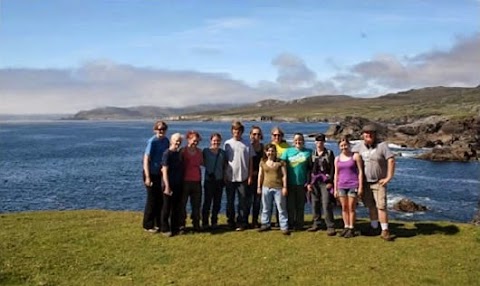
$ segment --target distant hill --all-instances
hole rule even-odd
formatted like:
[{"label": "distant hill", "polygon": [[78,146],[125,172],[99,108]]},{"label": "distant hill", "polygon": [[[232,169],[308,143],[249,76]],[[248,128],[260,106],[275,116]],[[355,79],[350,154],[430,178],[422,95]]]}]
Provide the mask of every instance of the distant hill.
[{"label": "distant hill", "polygon": [[91,110],[81,111],[65,119],[74,120],[121,120],[146,119],[169,118],[176,118],[180,117],[184,114],[196,113],[208,110],[213,111],[228,109],[230,109],[238,105],[228,104],[219,104],[217,105],[204,105],[192,106],[181,108],[173,108],[153,106],[141,106],[121,108],[122,107],[108,107],[96,108]]},{"label": "distant hill", "polygon": [[476,116],[480,115],[480,86],[471,88],[451,87],[433,87],[418,89],[414,89],[373,98],[361,98],[342,95],[329,95],[308,97],[300,99],[294,99],[289,101],[267,100],[226,110],[201,112],[195,115],[197,119],[200,115],[213,120],[220,118],[269,118],[273,120],[290,120],[294,119],[302,121],[332,121],[341,120],[347,116],[362,117],[385,121],[408,121],[434,115],[440,115],[457,118]]},{"label": "distant hill", "polygon": [[172,120],[222,120],[236,118],[247,120],[259,120],[265,118],[272,120],[328,121],[341,120],[348,116],[358,116],[377,120],[390,121],[394,120],[407,121],[428,116],[437,115],[460,118],[480,115],[480,86],[471,88],[451,87],[432,87],[416,89],[389,94],[373,98],[361,98],[344,95],[323,95],[308,97],[286,101],[274,99],[269,99],[250,104],[240,105],[227,104],[219,105],[203,105],[180,108],[167,108],[152,106],[141,106],[125,108],[113,107],[98,108],[86,111],[80,111],[69,119],[87,120],[92,119],[141,119],[164,118]]}]

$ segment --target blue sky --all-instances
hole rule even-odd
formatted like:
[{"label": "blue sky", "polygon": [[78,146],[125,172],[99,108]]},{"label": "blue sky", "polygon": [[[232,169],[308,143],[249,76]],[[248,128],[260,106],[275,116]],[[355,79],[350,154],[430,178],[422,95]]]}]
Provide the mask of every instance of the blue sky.
[{"label": "blue sky", "polygon": [[133,106],[140,105],[173,106],[225,102],[251,102],[272,98],[287,100],[301,97],[326,94],[343,94],[366,97],[377,96],[396,91],[429,86],[477,86],[480,82],[478,67],[480,63],[480,2],[475,0],[455,1],[358,1],[93,1],[42,1],[2,0],[0,6],[0,113],[68,113],[104,106]]}]

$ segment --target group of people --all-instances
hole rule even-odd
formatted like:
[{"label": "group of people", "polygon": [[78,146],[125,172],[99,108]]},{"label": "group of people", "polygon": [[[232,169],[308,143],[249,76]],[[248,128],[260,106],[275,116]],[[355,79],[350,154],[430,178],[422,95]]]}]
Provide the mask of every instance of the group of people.
[{"label": "group of people", "polygon": [[[363,140],[352,148],[346,136],[338,141],[340,153],[336,156],[325,145],[325,134],[316,134],[314,151],[306,147],[303,133],[295,133],[291,147],[284,139],[284,132],[277,126],[271,130],[271,143],[262,144],[263,136],[262,129],[255,125],[251,127],[248,138],[244,138],[245,126],[239,121],[234,121],[231,126],[232,137],[222,144],[222,136],[218,133],[211,133],[209,146],[203,149],[197,148],[202,136],[196,131],[190,131],[185,134],[186,146],[182,147],[183,136],[179,133],[172,134],[169,141],[166,135],[169,126],[161,120],[154,123],[154,135],[148,140],[143,162],[143,173],[147,194],[143,223],[144,229],[149,232],[160,232],[166,236],[186,233],[187,201],[191,203],[191,218],[194,232],[218,228],[218,220],[224,188],[226,192],[226,215],[229,228],[241,231],[256,227],[260,233],[272,229],[272,215],[276,214],[276,220],[283,235],[290,235],[291,231],[303,230],[305,206],[307,199],[311,204],[313,219],[311,227],[306,230],[312,232],[322,229],[322,213],[328,236],[336,236],[333,209],[336,199],[341,203],[344,228],[338,234],[349,239],[359,233],[355,229],[357,203],[360,198],[369,210],[370,225],[367,231],[368,235],[379,235],[388,242],[393,239],[389,231],[386,198],[386,188],[393,176],[395,168],[395,159],[387,144],[378,140],[375,125],[367,125],[362,129]],[[201,168],[204,168],[203,183]]]}]

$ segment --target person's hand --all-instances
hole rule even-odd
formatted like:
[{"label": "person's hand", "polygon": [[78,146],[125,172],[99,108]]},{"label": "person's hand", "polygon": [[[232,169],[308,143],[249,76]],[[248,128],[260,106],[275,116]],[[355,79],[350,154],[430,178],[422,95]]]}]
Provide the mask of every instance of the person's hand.
[{"label": "person's hand", "polygon": [[327,183],[326,185],[326,189],[330,189],[333,188],[333,187],[332,183]]},{"label": "person's hand", "polygon": [[262,193],[262,189],[263,188],[259,187],[257,189],[257,194],[261,195]]},{"label": "person's hand", "polygon": [[153,183],[150,178],[145,178],[144,184],[146,185],[144,186],[150,187],[154,184]]},{"label": "person's hand", "polygon": [[286,187],[283,187],[282,190],[282,194],[285,198],[288,194],[288,191]]},{"label": "person's hand", "polygon": [[307,191],[311,192],[312,190],[313,192],[313,188],[311,184],[307,184]]},{"label": "person's hand", "polygon": [[172,196],[173,193],[170,188],[165,188],[164,192],[163,192],[165,195]]},{"label": "person's hand", "polygon": [[357,195],[358,199],[362,199],[363,195],[363,190],[361,187],[358,191]]},{"label": "person's hand", "polygon": [[387,185],[391,179],[392,178],[387,178],[389,177],[381,179],[378,181],[378,184],[383,187]]}]

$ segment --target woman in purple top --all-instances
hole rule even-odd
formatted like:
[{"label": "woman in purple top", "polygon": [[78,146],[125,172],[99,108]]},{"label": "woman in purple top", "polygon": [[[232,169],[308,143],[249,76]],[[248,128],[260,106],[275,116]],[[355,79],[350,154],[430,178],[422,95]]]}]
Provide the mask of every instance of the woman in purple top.
[{"label": "woman in purple top", "polygon": [[356,218],[356,211],[357,197],[361,197],[363,190],[363,173],[362,160],[358,153],[352,153],[350,149],[350,143],[346,137],[342,137],[338,142],[341,153],[335,158],[334,193],[334,197],[339,198],[342,208],[342,216],[344,223],[344,229],[339,235],[348,238],[355,236],[354,225]]}]

